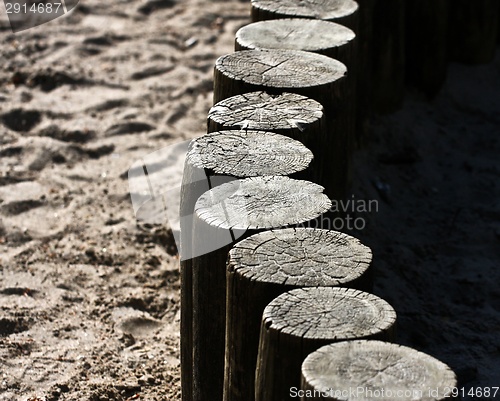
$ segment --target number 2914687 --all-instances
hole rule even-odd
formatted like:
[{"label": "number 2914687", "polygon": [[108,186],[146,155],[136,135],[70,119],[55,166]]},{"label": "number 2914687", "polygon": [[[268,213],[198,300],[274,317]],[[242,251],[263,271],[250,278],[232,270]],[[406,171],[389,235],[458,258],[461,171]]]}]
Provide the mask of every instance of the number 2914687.
[{"label": "number 2914687", "polygon": [[500,387],[496,386],[497,387],[472,387],[468,389],[464,388],[448,387],[444,389],[444,396],[449,398],[453,397],[454,398],[459,397],[463,398],[467,397],[478,398],[494,398],[498,395],[500,399],[500,393],[499,391]]},{"label": "number 2914687", "polygon": [[61,2],[56,2],[52,3],[48,2],[46,3],[30,4],[32,5],[26,3],[22,4],[17,2],[9,3],[11,2],[5,2],[6,14],[52,14],[65,13]]}]

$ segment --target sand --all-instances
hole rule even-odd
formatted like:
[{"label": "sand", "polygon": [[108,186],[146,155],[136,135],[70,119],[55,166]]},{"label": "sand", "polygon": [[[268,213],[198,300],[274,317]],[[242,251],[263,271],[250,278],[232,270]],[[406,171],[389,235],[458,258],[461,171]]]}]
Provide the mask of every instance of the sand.
[{"label": "sand", "polygon": [[[212,104],[213,65],[219,56],[233,51],[235,30],[249,22],[249,3],[236,1],[164,0],[105,2],[86,0],[67,16],[15,35],[1,21],[0,121],[0,400],[179,400],[179,265],[172,227],[155,221],[137,222],[129,190],[129,170],[138,161],[155,152],[205,133],[207,113]],[[366,226],[351,233],[373,248],[376,268],[375,293],[390,302],[399,314],[399,341],[439,358],[455,369],[463,386],[500,386],[500,272],[499,129],[500,57],[492,64],[476,67],[451,65],[445,87],[432,103],[410,92],[401,112],[372,119],[366,146],[357,153],[352,200],[377,201],[377,208],[369,212],[357,211]],[[171,187],[181,178],[182,154],[172,163]]]}]

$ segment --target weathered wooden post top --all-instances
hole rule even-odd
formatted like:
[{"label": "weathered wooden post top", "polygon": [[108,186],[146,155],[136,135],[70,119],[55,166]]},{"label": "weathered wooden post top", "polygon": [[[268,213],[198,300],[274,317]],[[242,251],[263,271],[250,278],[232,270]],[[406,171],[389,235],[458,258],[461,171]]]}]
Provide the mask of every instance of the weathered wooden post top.
[{"label": "weathered wooden post top", "polygon": [[456,376],[449,367],[435,358],[411,348],[391,343],[369,340],[360,340],[356,341],[345,341],[327,345],[310,354],[304,361],[302,365],[302,380],[301,387],[304,392],[303,400],[353,401],[358,400],[365,401],[378,399],[408,401],[416,400],[435,401],[453,398],[452,391],[457,385]]},{"label": "weathered wooden post top", "polygon": [[296,0],[282,0],[278,1],[272,0],[252,0],[252,20],[257,21],[284,18],[300,18],[319,19],[337,22],[352,29],[356,29],[357,19],[358,3],[353,0],[310,0],[306,1]]}]

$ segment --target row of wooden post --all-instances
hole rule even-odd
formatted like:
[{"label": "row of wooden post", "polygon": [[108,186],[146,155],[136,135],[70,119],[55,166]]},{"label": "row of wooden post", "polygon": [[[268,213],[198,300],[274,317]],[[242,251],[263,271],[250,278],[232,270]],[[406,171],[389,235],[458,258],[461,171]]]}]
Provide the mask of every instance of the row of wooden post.
[{"label": "row of wooden post", "polygon": [[371,112],[382,113],[395,111],[401,106],[406,86],[414,87],[430,97],[436,95],[446,79],[447,64],[451,61],[472,64],[488,63],[493,59],[497,43],[500,42],[500,3],[496,0],[412,0],[408,1],[392,0],[358,0],[360,10],[356,10],[355,1],[340,2],[315,0],[308,1],[308,6],[301,5],[296,1],[276,2],[264,0],[252,0],[252,22],[280,18],[308,18],[337,22],[350,28],[356,32],[359,45],[359,64],[363,71],[359,78],[360,89],[363,96],[358,103],[358,116]]},{"label": "row of wooden post", "polygon": [[[371,106],[400,103],[401,78],[413,76],[423,80],[435,90],[443,81],[442,65],[446,63],[441,46],[451,49],[446,34],[462,12],[447,1],[394,1],[360,0],[360,6],[352,0],[309,1],[299,7],[295,1],[252,0],[252,20],[275,19],[244,27],[236,34],[236,53],[220,57],[215,65],[214,104],[208,115],[208,134],[193,141],[187,154],[181,197],[181,347],[182,396],[184,401],[275,401],[292,399],[291,389],[316,390],[346,386],[349,369],[351,384],[363,385],[365,380],[398,365],[399,384],[413,389],[455,387],[456,377],[447,366],[414,350],[374,340],[393,341],[396,316],[392,306],[372,294],[371,250],[349,235],[314,227],[331,209],[330,199],[345,200],[349,185],[350,157],[369,102]],[[378,370],[356,374],[358,359],[378,358]],[[474,10],[467,29],[487,19],[487,12]],[[301,399],[336,399],[325,392],[321,397],[304,395]],[[403,43],[415,50],[416,54],[405,53]],[[391,379],[383,379],[380,385],[395,386]],[[483,43],[483,62],[490,43]],[[428,399],[444,399],[442,392]],[[421,43],[434,39],[430,48]],[[393,97],[386,102],[376,95]],[[371,66],[369,75],[360,67]],[[432,68],[432,58],[440,65]],[[411,382],[417,376],[421,382]]]}]

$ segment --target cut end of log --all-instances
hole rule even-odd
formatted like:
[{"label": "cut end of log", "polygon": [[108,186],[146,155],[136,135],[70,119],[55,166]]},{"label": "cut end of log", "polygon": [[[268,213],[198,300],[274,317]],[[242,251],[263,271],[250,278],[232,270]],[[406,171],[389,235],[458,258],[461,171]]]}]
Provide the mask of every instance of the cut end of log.
[{"label": "cut end of log", "polygon": [[258,12],[262,12],[276,15],[276,18],[289,17],[293,17],[312,18],[326,20],[338,20],[353,14],[357,11],[359,7],[356,1],[350,0],[310,0],[306,1],[292,0],[283,0],[279,1],[271,0],[252,0],[252,8]]},{"label": "cut end of log", "polygon": [[302,388],[306,394],[304,400],[320,399],[311,395],[315,392],[322,395],[322,400],[352,401],[366,401],[376,399],[395,399],[403,401],[420,400],[431,401],[444,400],[447,396],[451,396],[451,390],[457,386],[456,376],[448,366],[433,357],[413,349],[395,344],[370,340],[356,340],[336,343],[324,346],[307,356],[302,365]]},{"label": "cut end of log", "polygon": [[327,21],[296,18],[292,19],[283,19],[262,21],[253,23],[246,26],[237,31],[236,38],[237,50],[279,49],[300,50],[322,53],[336,47],[340,47],[354,40],[356,36],[352,30],[342,25]]},{"label": "cut end of log", "polygon": [[346,66],[340,62],[323,55],[297,50],[274,50],[250,50],[233,53],[220,57],[216,62],[216,80],[219,74],[230,80],[241,81],[249,85],[286,89],[296,89],[307,88],[330,84],[345,76],[347,72]]},{"label": "cut end of log", "polygon": [[333,287],[312,287],[292,290],[279,296],[266,307],[263,314],[263,326],[284,335],[316,341],[335,341],[377,337],[386,339],[392,337],[391,333],[396,320],[396,314],[393,308],[385,301],[371,294],[353,289]]},{"label": "cut end of log", "polygon": [[323,287],[348,285],[361,277],[369,268],[372,258],[371,250],[354,237],[336,231],[308,228],[291,228],[287,229],[268,231],[256,234],[236,244],[229,253],[228,266],[235,274],[249,280],[280,285],[303,287],[321,286]]},{"label": "cut end of log", "polygon": [[230,182],[209,190],[198,199],[195,208],[196,217],[204,222],[211,228],[225,230],[231,230],[265,229],[278,228],[307,222],[318,217],[330,209],[331,203],[327,196],[323,194],[324,188],[311,182],[291,179],[287,177],[269,176],[251,178]]},{"label": "cut end of log", "polygon": [[278,95],[274,95],[259,91],[235,96],[226,99],[213,106],[209,112],[208,119],[221,129],[236,128],[253,130],[254,129],[277,131],[296,130],[303,131],[323,118],[323,106],[318,102],[301,95],[286,92]]},{"label": "cut end of log", "polygon": [[259,131],[238,131],[229,130],[207,134],[192,141],[186,157],[188,163],[198,168],[208,170],[214,174],[225,175],[236,177],[249,177],[273,175],[289,175],[306,169],[313,158],[313,153],[301,143],[285,136],[269,132]]}]

